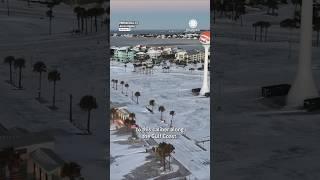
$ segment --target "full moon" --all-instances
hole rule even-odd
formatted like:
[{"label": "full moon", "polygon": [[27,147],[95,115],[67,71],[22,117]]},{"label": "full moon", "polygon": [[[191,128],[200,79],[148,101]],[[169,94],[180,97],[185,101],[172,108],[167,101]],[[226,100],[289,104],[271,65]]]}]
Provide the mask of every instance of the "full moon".
[{"label": "full moon", "polygon": [[189,27],[193,29],[195,29],[196,28],[198,24],[197,20],[193,19],[192,18],[189,22]]}]

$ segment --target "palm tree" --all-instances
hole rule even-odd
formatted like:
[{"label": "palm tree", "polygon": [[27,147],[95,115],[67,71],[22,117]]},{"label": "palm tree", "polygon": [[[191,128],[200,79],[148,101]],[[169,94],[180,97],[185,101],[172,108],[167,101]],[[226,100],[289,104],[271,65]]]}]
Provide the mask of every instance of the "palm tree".
[{"label": "palm tree", "polygon": [[153,109],[155,105],[155,99],[154,101],[153,99],[149,101],[149,105],[152,107],[152,111],[153,113]]},{"label": "palm tree", "polygon": [[81,32],[85,31],[84,30],[84,21],[86,10],[85,8],[80,7],[79,10],[79,14],[81,21]]},{"label": "palm tree", "polygon": [[272,12],[271,14],[274,15],[275,15],[275,9],[278,9],[278,1],[276,0],[268,0],[267,2],[268,10],[267,14],[270,14],[270,10],[271,8]]},{"label": "palm tree", "polygon": [[81,176],[81,168],[79,164],[78,166],[78,164],[74,162],[69,162],[71,163],[65,163],[62,168],[61,173],[61,177],[67,177],[71,180],[75,180],[77,178]]},{"label": "palm tree", "polygon": [[113,79],[111,80],[112,84],[112,88],[114,88],[114,86],[115,80]]},{"label": "palm tree", "polygon": [[91,133],[90,130],[90,118],[91,112],[93,109],[97,109],[98,106],[97,105],[96,98],[90,95],[85,95],[87,96],[82,97],[80,101],[80,105],[79,103],[81,109],[87,111],[88,113],[87,126],[87,130],[89,134]]},{"label": "palm tree", "polygon": [[257,36],[257,31],[258,23],[256,22],[251,25],[253,26],[255,30],[254,39],[256,42]]},{"label": "palm tree", "polygon": [[138,98],[140,97],[138,96],[141,96],[140,92],[135,92],[136,100],[137,98],[136,103],[139,104]]},{"label": "palm tree", "polygon": [[33,72],[35,72],[39,73],[39,80],[38,95],[38,100],[42,99],[41,98],[41,83],[42,73],[47,71],[46,65],[43,62],[39,61],[37,62],[33,65]]},{"label": "palm tree", "polygon": [[173,145],[168,143],[169,144],[166,144],[164,148],[165,154],[165,159],[168,155],[169,157],[169,170],[170,168],[170,164],[171,154],[174,150],[175,149]]},{"label": "palm tree", "polygon": [[[291,34],[288,36],[291,36],[292,32],[293,29],[297,27],[296,22],[294,19],[286,19],[280,22],[280,27],[285,28],[290,30],[289,34]],[[289,37],[288,40],[289,46],[289,50],[288,59],[292,58],[291,57],[291,46],[292,48],[291,41],[291,37]]]},{"label": "palm tree", "polygon": [[164,172],[166,170],[165,167],[166,169],[165,162],[165,149],[166,143],[164,142],[160,142],[162,143],[159,143],[157,148],[156,151],[159,157],[160,157],[160,161],[164,168]]},{"label": "palm tree", "polygon": [[271,25],[270,22],[268,22],[264,21],[263,24],[263,28],[265,28],[265,36],[264,40],[267,41],[267,35],[268,29],[269,29]]},{"label": "palm tree", "polygon": [[4,63],[9,64],[10,77],[9,81],[11,85],[13,83],[12,78],[12,64],[13,64],[15,60],[14,56],[8,56],[4,59]]},{"label": "palm tree", "polygon": [[117,91],[117,86],[118,80],[114,80],[114,81],[116,85],[116,89]]},{"label": "palm tree", "polygon": [[81,7],[79,6],[77,6],[73,9],[75,10],[73,10],[77,17],[77,23],[78,29],[80,32],[80,23],[81,11]]},{"label": "palm tree", "polygon": [[172,127],[172,123],[174,115],[175,115],[175,111],[170,111],[169,115],[170,114],[172,116],[170,124],[170,127]]},{"label": "palm tree", "polygon": [[160,120],[163,121],[163,112],[165,111],[165,107],[163,106],[159,106],[159,108],[158,109],[161,114]]},{"label": "palm tree", "polygon": [[128,92],[129,84],[127,83],[125,84],[126,90],[126,96],[128,96]]},{"label": "palm tree", "polygon": [[60,80],[61,80],[61,78],[60,73],[56,70],[54,70],[48,73],[48,80],[51,82],[53,82],[53,95],[52,108],[56,108],[55,104],[56,92],[56,82]]},{"label": "palm tree", "polygon": [[134,120],[136,116],[135,113],[131,113],[130,112],[129,117],[130,120]]},{"label": "palm tree", "polygon": [[122,90],[121,92],[123,95],[124,92],[123,91],[124,81],[122,81],[120,82]]},{"label": "palm tree", "polygon": [[22,89],[21,81],[22,79],[22,68],[25,68],[25,59],[21,58],[19,58],[14,61],[14,66],[15,68],[19,68],[19,83],[18,88],[21,89]]}]

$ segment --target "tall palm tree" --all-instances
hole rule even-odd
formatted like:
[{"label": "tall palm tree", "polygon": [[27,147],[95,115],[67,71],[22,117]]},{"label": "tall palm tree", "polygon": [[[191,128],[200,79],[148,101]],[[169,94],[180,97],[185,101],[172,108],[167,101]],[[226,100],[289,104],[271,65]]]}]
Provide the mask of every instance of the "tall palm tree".
[{"label": "tall palm tree", "polygon": [[136,103],[139,104],[138,98],[141,96],[140,92],[135,92],[136,99]]},{"label": "tall palm tree", "polygon": [[[293,29],[297,27],[296,22],[294,19],[286,19],[280,22],[280,27],[283,28],[289,29],[290,32],[289,33],[290,35],[288,36],[291,36],[292,32]],[[289,37],[288,40],[289,48],[288,59],[292,58],[291,57],[291,50],[292,44],[291,37]]]},{"label": "tall palm tree", "polygon": [[267,41],[267,37],[268,29],[270,28],[271,24],[270,22],[264,21],[263,23],[263,27],[265,30],[265,35],[264,40]]},{"label": "tall palm tree", "polygon": [[15,60],[14,56],[8,56],[4,59],[4,63],[9,64],[10,77],[9,81],[11,85],[13,83],[12,78],[12,64],[13,64]]},{"label": "tall palm tree", "polygon": [[174,115],[175,115],[175,111],[170,111],[169,115],[170,114],[172,116],[170,124],[170,127],[172,127],[172,123]]},{"label": "tall palm tree", "polygon": [[61,177],[67,177],[71,180],[75,180],[77,178],[81,176],[81,168],[79,164],[78,166],[78,164],[74,162],[69,162],[71,163],[65,163],[62,168],[61,173]]},{"label": "tall palm tree", "polygon": [[125,84],[126,90],[126,96],[128,96],[128,92],[129,84],[127,83]]},{"label": "tall palm tree", "polygon": [[165,163],[165,149],[166,143],[164,142],[160,142],[162,143],[159,143],[157,148],[156,151],[159,157],[160,157],[160,161],[163,166],[165,172],[166,168]]},{"label": "tall palm tree", "polygon": [[114,80],[114,81],[116,85],[116,91],[117,89],[118,80]]},{"label": "tall palm tree", "polygon": [[255,30],[254,37],[255,42],[257,38],[257,31],[258,23],[256,22],[251,25],[254,27]]},{"label": "tall palm tree", "polygon": [[52,108],[56,108],[55,104],[56,92],[56,82],[60,80],[61,80],[61,78],[60,74],[57,70],[53,70],[49,72],[48,75],[48,80],[51,82],[53,82],[53,95]]},{"label": "tall palm tree", "polygon": [[79,103],[81,109],[87,111],[88,113],[87,126],[87,130],[89,134],[91,134],[90,129],[90,118],[91,112],[93,109],[97,109],[98,105],[97,106],[96,98],[90,95],[85,95],[87,96],[82,97],[80,101],[80,105]]},{"label": "tall palm tree", "polygon": [[153,109],[155,105],[155,100],[153,99],[149,101],[149,105],[152,107],[152,111],[153,113]]},{"label": "tall palm tree", "polygon": [[161,114],[160,120],[163,121],[163,112],[165,111],[165,107],[163,106],[159,106],[159,108],[158,109]]},{"label": "tall palm tree", "polygon": [[112,88],[114,88],[114,86],[115,80],[113,79],[111,80],[112,84]]},{"label": "tall palm tree", "polygon": [[19,81],[18,88],[21,89],[22,89],[22,83],[21,85],[22,75],[22,68],[25,68],[25,59],[21,58],[19,58],[14,61],[14,66],[15,68],[19,68]]},{"label": "tall palm tree", "polygon": [[169,162],[168,160],[169,164],[169,170],[170,168],[170,164],[171,154],[174,150],[175,149],[173,145],[169,143],[164,146],[165,157],[169,156],[167,157],[169,157]]},{"label": "tall palm tree", "polygon": [[41,98],[41,85],[42,73],[47,71],[47,67],[46,66],[42,61],[40,61],[36,62],[33,66],[33,72],[35,72],[39,73],[39,80],[38,95],[38,100],[42,99]]},{"label": "tall palm tree", "polygon": [[124,92],[123,91],[124,81],[122,81],[120,82],[122,90],[121,92],[123,95]]},{"label": "tall palm tree", "polygon": [[81,11],[81,7],[80,6],[76,6],[73,11],[74,11],[75,15],[76,13],[77,21],[77,25],[79,32],[80,30],[80,25]]}]

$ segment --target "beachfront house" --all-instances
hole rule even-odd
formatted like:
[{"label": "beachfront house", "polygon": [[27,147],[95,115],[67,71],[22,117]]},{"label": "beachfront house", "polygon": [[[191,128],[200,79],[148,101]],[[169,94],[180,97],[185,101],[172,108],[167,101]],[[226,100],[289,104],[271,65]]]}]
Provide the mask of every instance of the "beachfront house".
[{"label": "beachfront house", "polygon": [[42,132],[36,133],[31,133],[21,128],[13,128],[8,130],[4,128],[1,128],[0,133],[0,150],[1,152],[9,148],[13,149],[17,156],[14,165],[9,172],[6,167],[2,167],[1,170],[0,179],[7,179],[9,178],[13,180],[29,179],[42,180],[51,180],[60,179],[60,171],[63,166],[64,162],[61,158],[53,152],[54,146],[54,138],[46,133]]},{"label": "beachfront house", "polygon": [[35,180],[60,180],[61,170],[62,172],[62,167],[64,166],[65,162],[50,149],[46,148],[39,148],[31,153],[30,156],[30,164],[32,167],[32,173]]},{"label": "beachfront house", "polygon": [[123,46],[125,47],[120,47],[114,48],[114,53],[113,58],[118,61],[121,62],[132,62],[134,59],[135,53],[136,52],[132,50],[131,47],[127,46]]}]

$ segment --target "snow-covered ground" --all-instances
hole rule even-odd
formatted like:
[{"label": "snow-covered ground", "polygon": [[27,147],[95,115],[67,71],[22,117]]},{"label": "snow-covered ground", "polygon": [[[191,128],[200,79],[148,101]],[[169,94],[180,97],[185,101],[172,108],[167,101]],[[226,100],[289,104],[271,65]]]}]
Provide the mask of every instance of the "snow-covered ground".
[{"label": "snow-covered ground", "polygon": [[[175,148],[174,158],[178,161],[197,178],[203,180],[209,179],[210,175],[209,169],[210,165],[210,142],[205,142],[202,147],[206,149],[205,151],[196,145],[196,141],[200,141],[205,139],[209,139],[210,133],[210,99],[199,96],[192,96],[191,89],[201,87],[202,81],[203,71],[190,72],[187,68],[176,67],[172,66],[169,73],[164,73],[161,66],[159,67],[156,66],[153,74],[148,75],[137,72],[132,72],[133,68],[132,64],[126,64],[129,66],[125,69],[122,63],[111,61],[110,79],[115,79],[129,83],[128,97],[121,93],[122,86],[118,83],[118,90],[113,89],[111,84],[111,94],[110,98],[112,102],[121,103],[126,104],[126,108],[130,111],[135,113],[137,124],[141,127],[147,127],[151,128],[158,127],[169,127],[170,118],[169,111],[174,110],[176,114],[173,120],[173,127],[185,129],[185,137],[179,132],[176,139],[155,139],[157,143],[164,142],[171,143]],[[152,114],[145,108],[151,99],[155,99],[156,105],[154,108],[154,114]],[[162,114],[167,123],[160,122],[160,113],[157,108],[161,105],[165,106],[166,111]],[[134,93],[140,91],[139,104],[136,104],[136,98],[131,99],[132,92]],[[152,132],[147,132],[144,134],[152,134]],[[111,156],[113,156],[112,151],[111,149]],[[124,87],[124,92],[127,90]]]},{"label": "snow-covered ground", "polygon": [[[72,35],[70,32],[76,27],[76,18],[73,12],[73,7],[62,4],[54,8],[53,33],[50,37],[48,33],[49,22],[44,13],[49,9],[44,5],[32,4],[29,8],[26,1],[10,0],[10,16],[6,16],[6,3],[0,3],[0,60],[3,61],[4,57],[12,55],[17,58],[22,57],[26,59],[26,66],[23,70],[22,84],[25,90],[17,90],[5,82],[9,77],[9,66],[6,64],[0,64],[0,123],[7,127],[19,127],[24,128],[32,132],[45,131],[51,134],[55,137],[55,152],[59,155],[66,161],[73,161],[79,164],[82,168],[81,173],[85,179],[106,179],[107,175],[106,167],[106,155],[107,151],[106,138],[107,125],[106,121],[105,104],[105,95],[106,71],[104,57],[106,38],[105,30],[102,30],[98,33],[89,33],[87,36],[83,35]],[[92,111],[92,129],[93,135],[89,136],[78,136],[73,133],[80,131],[68,121],[69,94],[73,94],[74,123],[85,126],[87,113],[80,110],[78,103],[81,97],[87,94],[91,94],[97,98],[98,109]],[[48,102],[41,104],[35,100],[37,94],[38,80],[38,73],[32,72],[32,65],[37,61],[43,61],[47,66],[49,71],[56,68],[61,74],[61,81],[57,81],[57,105],[59,109],[56,111],[51,111],[47,106],[51,105],[52,93],[52,84],[47,81],[47,73],[43,73],[42,84],[42,92],[43,98]],[[17,80],[16,72],[13,80]]]},{"label": "snow-covered ground", "polygon": [[[293,30],[291,36],[288,30],[280,28],[279,22],[293,15],[293,5],[280,6],[278,17],[265,15],[265,11],[246,15],[244,19],[244,24],[242,28],[239,23],[234,24],[229,21],[219,19],[213,26],[214,33],[217,35],[214,40],[214,54],[213,59],[216,64],[214,69],[221,74],[213,84],[217,87],[221,84],[221,93],[213,97],[218,100],[212,106],[220,105],[223,110],[214,112],[214,159],[214,170],[213,179],[245,180],[250,179],[268,180],[272,179],[291,180],[307,180],[320,179],[319,162],[320,158],[319,133],[320,125],[319,120],[320,114],[314,114],[298,113],[291,109],[274,104],[269,101],[260,98],[260,88],[263,86],[284,83],[292,83],[294,79],[298,60],[299,30]],[[253,41],[254,33],[252,23],[261,20],[270,21],[272,25],[269,29],[268,42]],[[320,80],[319,62],[320,54],[320,48],[313,47],[313,73],[319,88]],[[292,55],[288,59],[289,51],[288,39],[290,35],[294,41],[292,48]],[[293,113],[275,113],[276,111],[291,112]]]}]

